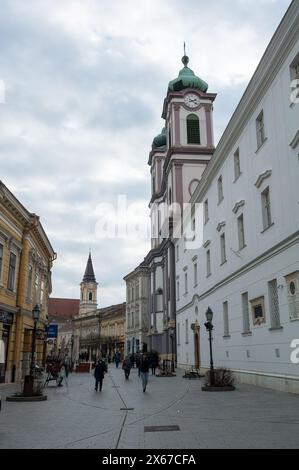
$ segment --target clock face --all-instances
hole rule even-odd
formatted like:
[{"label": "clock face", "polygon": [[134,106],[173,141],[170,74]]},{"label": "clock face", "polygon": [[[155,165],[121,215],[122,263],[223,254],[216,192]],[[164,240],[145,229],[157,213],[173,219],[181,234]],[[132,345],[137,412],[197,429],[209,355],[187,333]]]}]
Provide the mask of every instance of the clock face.
[{"label": "clock face", "polygon": [[198,96],[194,94],[190,93],[184,97],[184,101],[186,105],[190,108],[194,108],[198,106],[200,104],[200,100]]}]

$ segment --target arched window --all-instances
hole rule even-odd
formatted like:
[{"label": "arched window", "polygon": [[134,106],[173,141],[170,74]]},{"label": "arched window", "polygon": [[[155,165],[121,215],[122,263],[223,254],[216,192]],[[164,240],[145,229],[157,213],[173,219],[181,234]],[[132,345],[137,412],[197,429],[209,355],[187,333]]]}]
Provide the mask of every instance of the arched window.
[{"label": "arched window", "polygon": [[90,291],[89,296],[89,301],[92,301],[92,294]]},{"label": "arched window", "polygon": [[200,144],[200,129],[199,120],[198,116],[194,114],[191,114],[187,116],[187,143],[190,144]]}]

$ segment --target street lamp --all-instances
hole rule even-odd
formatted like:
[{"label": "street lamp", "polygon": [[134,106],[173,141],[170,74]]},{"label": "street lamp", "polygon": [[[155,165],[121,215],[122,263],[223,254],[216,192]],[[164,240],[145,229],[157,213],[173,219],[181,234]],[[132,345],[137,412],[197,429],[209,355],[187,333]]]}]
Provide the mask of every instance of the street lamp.
[{"label": "street lamp", "polygon": [[206,328],[209,333],[210,353],[210,386],[213,386],[215,382],[214,369],[213,365],[212,346],[212,337],[213,323],[212,325],[213,313],[209,306],[206,312],[206,316],[207,322],[204,324]]},{"label": "street lamp", "polygon": [[34,370],[35,362],[34,358],[36,346],[36,335],[37,323],[39,319],[40,313],[40,309],[38,305],[37,303],[32,311],[32,315],[34,323],[34,325],[32,337],[32,346],[31,359],[30,374],[33,379],[34,376]]},{"label": "street lamp", "polygon": [[37,323],[39,319],[40,313],[40,309],[38,305],[39,304],[36,304],[32,311],[32,315],[34,323],[32,334],[31,360],[30,367],[30,374],[25,377],[24,384],[24,396],[33,396],[34,372],[35,364],[35,358],[34,360],[36,345],[36,337]]},{"label": "street lamp", "polygon": [[71,337],[71,373],[73,369],[73,354],[74,338],[74,334],[72,334]]}]

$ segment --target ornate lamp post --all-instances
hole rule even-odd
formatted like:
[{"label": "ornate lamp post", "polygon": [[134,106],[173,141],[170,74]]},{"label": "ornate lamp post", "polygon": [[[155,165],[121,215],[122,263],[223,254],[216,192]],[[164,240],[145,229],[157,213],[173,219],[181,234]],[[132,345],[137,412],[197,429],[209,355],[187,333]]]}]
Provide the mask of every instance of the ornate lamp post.
[{"label": "ornate lamp post", "polygon": [[210,354],[210,386],[214,386],[215,381],[214,374],[213,360],[212,349],[212,337],[213,323],[212,325],[213,313],[209,306],[206,312],[206,316],[207,322],[204,324],[206,328],[209,333]]},{"label": "ornate lamp post", "polygon": [[36,341],[36,337],[37,323],[39,319],[40,313],[40,309],[38,305],[36,304],[32,311],[32,315],[34,323],[32,334],[31,360],[30,363],[30,374],[25,377],[24,384],[24,396],[33,396],[34,373],[35,365],[35,360],[34,355],[35,357]]},{"label": "ornate lamp post", "polygon": [[30,374],[33,379],[34,376],[35,358],[34,358],[36,346],[36,335],[37,323],[39,319],[40,313],[40,309],[38,305],[36,303],[36,305],[32,311],[32,316],[34,321],[34,325],[32,337],[32,346],[31,357]]},{"label": "ornate lamp post", "polygon": [[73,354],[74,338],[74,334],[72,334],[71,337],[71,373],[73,370],[73,362],[74,364],[73,358]]}]

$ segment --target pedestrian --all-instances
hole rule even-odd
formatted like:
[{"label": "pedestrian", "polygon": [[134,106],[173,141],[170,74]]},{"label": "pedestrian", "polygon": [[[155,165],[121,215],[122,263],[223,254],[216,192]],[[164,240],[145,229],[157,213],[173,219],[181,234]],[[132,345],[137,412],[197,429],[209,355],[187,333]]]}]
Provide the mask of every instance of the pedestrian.
[{"label": "pedestrian", "polygon": [[130,359],[128,355],[123,362],[122,368],[124,371],[125,376],[126,380],[128,380],[130,375],[131,367],[132,369],[132,364]]},{"label": "pedestrian", "polygon": [[71,359],[67,353],[64,359],[64,363],[65,375],[67,379],[69,372],[71,368]]},{"label": "pedestrian", "polygon": [[147,354],[143,354],[141,358],[140,364],[139,369],[140,367],[140,373],[142,381],[143,391],[144,392],[146,391],[146,387],[148,382],[149,370],[150,365],[149,360]]},{"label": "pedestrian", "polygon": [[138,377],[140,377],[140,370],[141,356],[139,352],[136,356],[136,366],[138,369]]},{"label": "pedestrian", "polygon": [[120,352],[118,350],[115,354],[115,360],[116,368],[118,368],[121,358]]},{"label": "pedestrian", "polygon": [[157,353],[153,352],[150,357],[150,363],[152,371],[152,375],[155,375],[156,371],[156,369],[159,363],[159,359]]},{"label": "pedestrian", "polygon": [[102,389],[102,384],[104,377],[104,376],[107,371],[107,367],[105,362],[100,358],[99,359],[96,366],[94,371],[95,385],[95,391],[98,391],[98,385],[101,392]]}]

